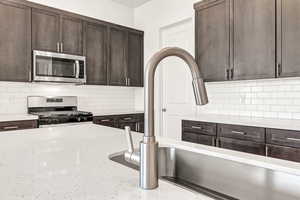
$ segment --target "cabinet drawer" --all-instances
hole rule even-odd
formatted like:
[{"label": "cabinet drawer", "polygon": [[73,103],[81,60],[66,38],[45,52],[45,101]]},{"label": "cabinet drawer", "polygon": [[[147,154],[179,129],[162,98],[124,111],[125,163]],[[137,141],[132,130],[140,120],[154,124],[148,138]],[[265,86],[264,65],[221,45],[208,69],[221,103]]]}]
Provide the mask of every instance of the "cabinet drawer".
[{"label": "cabinet drawer", "polygon": [[218,125],[218,136],[222,137],[239,139],[241,140],[245,140],[259,142],[265,143],[265,128],[254,127],[244,126],[232,125],[220,124],[222,125]]},{"label": "cabinet drawer", "polygon": [[37,128],[38,126],[37,120],[28,120],[24,121],[20,121],[6,122],[1,122],[0,125],[0,131],[10,131],[15,130],[28,129]]},{"label": "cabinet drawer", "polygon": [[239,151],[249,153],[260,155],[266,155],[265,144],[253,142],[251,141],[240,140],[236,139],[226,138],[221,137],[218,142],[218,146],[222,148]]},{"label": "cabinet drawer", "polygon": [[266,139],[268,144],[273,144],[277,145],[293,147],[300,148],[300,132],[298,131],[283,130],[275,129],[267,129],[267,134]]},{"label": "cabinet drawer", "polygon": [[182,140],[184,141],[200,144],[212,146],[215,146],[216,140],[216,138],[212,136],[205,135],[194,133],[187,132],[183,132],[182,136]]},{"label": "cabinet drawer", "polygon": [[183,132],[190,132],[202,134],[216,136],[216,131],[217,125],[213,123],[200,122],[194,121],[189,121],[183,120],[182,123],[182,128]]},{"label": "cabinet drawer", "polygon": [[267,156],[270,157],[287,160],[291,161],[300,162],[300,149],[296,148],[288,147],[279,146],[275,145],[267,145]]},{"label": "cabinet drawer", "polygon": [[103,116],[99,117],[94,117],[93,119],[93,123],[96,124],[97,124],[110,127],[114,127],[116,126],[116,122],[115,117],[111,116]]},{"label": "cabinet drawer", "polygon": [[120,123],[133,122],[137,122],[139,120],[137,115],[122,115],[118,116],[118,119]]}]

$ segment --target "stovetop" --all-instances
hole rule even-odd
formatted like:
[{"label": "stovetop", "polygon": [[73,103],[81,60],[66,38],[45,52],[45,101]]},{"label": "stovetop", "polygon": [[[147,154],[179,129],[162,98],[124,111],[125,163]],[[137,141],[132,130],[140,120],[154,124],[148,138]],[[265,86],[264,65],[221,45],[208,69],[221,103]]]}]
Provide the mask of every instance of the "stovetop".
[{"label": "stovetop", "polygon": [[79,116],[92,115],[92,113],[91,112],[79,111],[45,111],[43,112],[32,112],[29,114],[37,115],[42,118],[50,117],[54,117],[69,116]]},{"label": "stovetop", "polygon": [[49,97],[34,96],[30,96],[28,99],[28,113],[39,116],[39,125],[63,124],[66,123],[82,122],[93,121],[93,114],[90,112],[78,111],[77,106],[77,97],[71,96]]}]

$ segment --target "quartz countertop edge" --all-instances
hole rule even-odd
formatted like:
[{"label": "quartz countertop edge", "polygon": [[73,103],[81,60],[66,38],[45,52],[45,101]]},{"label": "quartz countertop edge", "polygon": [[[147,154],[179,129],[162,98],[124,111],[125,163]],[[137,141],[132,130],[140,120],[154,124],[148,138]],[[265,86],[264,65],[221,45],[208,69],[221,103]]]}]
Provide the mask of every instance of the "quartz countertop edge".
[{"label": "quartz countertop edge", "polygon": [[275,129],[292,130],[296,131],[300,131],[300,120],[298,119],[283,119],[269,118],[257,117],[235,116],[231,115],[205,114],[188,114],[190,115],[185,115],[181,116],[182,120],[186,120],[197,121],[214,123],[223,124],[230,124],[235,125],[250,126],[266,128]]},{"label": "quartz countertop edge", "polygon": [[18,121],[35,120],[39,119],[37,118],[39,117],[35,115],[25,114],[0,114],[0,122],[3,122]]}]

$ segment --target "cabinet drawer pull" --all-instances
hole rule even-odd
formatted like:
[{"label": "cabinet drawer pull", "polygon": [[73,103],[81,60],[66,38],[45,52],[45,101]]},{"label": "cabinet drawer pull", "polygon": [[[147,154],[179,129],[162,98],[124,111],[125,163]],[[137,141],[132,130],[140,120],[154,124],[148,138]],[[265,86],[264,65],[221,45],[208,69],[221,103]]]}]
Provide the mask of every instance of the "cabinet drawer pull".
[{"label": "cabinet drawer pull", "polygon": [[110,122],[112,120],[108,119],[104,119],[106,120],[99,120],[102,122]]},{"label": "cabinet drawer pull", "polygon": [[294,138],[287,138],[287,140],[295,141],[296,142],[300,142],[300,139]]},{"label": "cabinet drawer pull", "polygon": [[246,135],[246,133],[245,132],[237,131],[231,131],[233,134]]},{"label": "cabinet drawer pull", "polygon": [[192,126],[192,129],[196,129],[200,130],[204,129],[200,126]]},{"label": "cabinet drawer pull", "polygon": [[19,129],[19,127],[17,126],[8,126],[3,128],[5,130]]},{"label": "cabinet drawer pull", "polygon": [[57,44],[57,52],[60,52],[60,45],[58,41]]},{"label": "cabinet drawer pull", "polygon": [[129,117],[127,118],[123,118],[123,120],[131,120],[133,119]]}]

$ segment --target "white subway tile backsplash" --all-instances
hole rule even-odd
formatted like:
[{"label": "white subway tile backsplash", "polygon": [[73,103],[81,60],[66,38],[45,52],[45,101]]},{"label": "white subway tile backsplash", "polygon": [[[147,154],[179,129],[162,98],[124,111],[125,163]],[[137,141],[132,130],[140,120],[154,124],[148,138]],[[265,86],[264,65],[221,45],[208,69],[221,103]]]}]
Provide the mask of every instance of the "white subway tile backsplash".
[{"label": "white subway tile backsplash", "polygon": [[96,86],[80,85],[82,86],[68,85],[69,84],[64,85],[41,83],[22,83],[4,82],[0,82],[0,114],[16,114],[27,113],[27,96],[35,95],[46,96],[78,96],[78,101],[79,109],[89,111],[96,111],[119,110],[129,110],[135,108],[135,88],[119,87],[100,86]]},{"label": "white subway tile backsplash", "polygon": [[288,78],[286,79],[276,79],[260,80],[242,81],[228,82],[206,83],[209,96],[209,105],[203,106],[206,108],[196,110],[201,113],[221,114],[247,116],[273,118],[294,119],[300,119],[300,78]]}]

